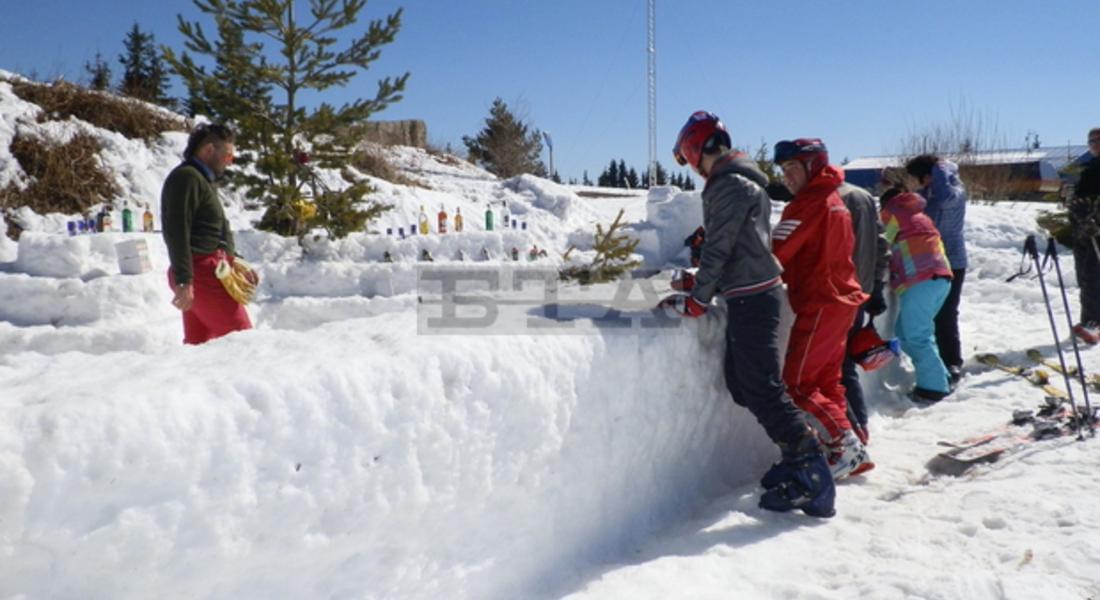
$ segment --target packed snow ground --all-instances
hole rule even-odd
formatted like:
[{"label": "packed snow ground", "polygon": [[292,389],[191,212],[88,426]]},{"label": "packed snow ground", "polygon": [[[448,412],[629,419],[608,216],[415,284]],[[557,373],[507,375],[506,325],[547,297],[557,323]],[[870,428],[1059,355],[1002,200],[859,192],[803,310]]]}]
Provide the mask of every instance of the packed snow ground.
[{"label": "packed snow ground", "polygon": [[[0,238],[0,598],[928,598],[1087,598],[1100,596],[1100,514],[1093,508],[1100,485],[1098,441],[1058,440],[963,479],[924,479],[924,463],[939,450],[935,441],[965,438],[1005,422],[1013,409],[1037,406],[1042,393],[1019,379],[972,365],[957,394],[935,407],[918,411],[903,396],[913,381],[906,361],[865,378],[875,471],[839,484],[838,516],[828,521],[758,510],[756,480],[776,454],[748,413],[731,402],[721,377],[722,308],[695,322],[670,321],[647,310],[668,288],[664,274],[623,286],[561,287],[555,297],[537,279],[557,269],[566,246],[588,241],[593,227],[625,207],[650,268],[676,261],[680,242],[698,223],[698,196],[667,189],[612,202],[579,198],[569,189],[529,177],[500,182],[481,170],[411,149],[395,149],[393,160],[428,187],[379,186],[381,198],[399,207],[370,232],[338,242],[311,241],[306,254],[295,243],[251,230],[238,198],[229,197],[240,250],[264,276],[258,301],[249,308],[257,327],[198,347],[186,347],[165,280],[166,256],[158,235],[114,233],[68,238],[64,215],[21,215],[31,230],[16,243]],[[1028,347],[1055,356],[1040,289],[1033,278],[1004,282],[1020,266],[1020,244],[1035,228],[1032,204],[971,205],[966,232],[971,258],[960,319],[967,352],[990,351],[1022,363]],[[422,276],[461,268],[498,272],[503,290],[529,274],[535,285],[518,293],[472,289],[476,301],[496,299],[493,324],[435,326],[448,300]],[[138,198],[154,197],[183,140],[170,134],[161,143],[174,150],[140,155],[141,177],[104,157]],[[433,215],[440,205],[462,208],[468,232],[397,239],[384,230],[413,222],[421,204]],[[146,239],[154,270],[142,275],[119,275],[115,243]],[[478,218],[491,201],[528,221],[528,230],[483,232]],[[36,125],[0,82],[0,133]],[[486,313],[478,303],[457,307],[456,316],[475,320]],[[18,177],[0,139],[0,176]],[[1100,369],[1100,348],[1083,351],[1087,369]],[[1072,303],[1077,306],[1071,259],[1063,252]],[[528,263],[523,252],[535,244],[550,255]],[[415,261],[426,248],[437,262]]]}]

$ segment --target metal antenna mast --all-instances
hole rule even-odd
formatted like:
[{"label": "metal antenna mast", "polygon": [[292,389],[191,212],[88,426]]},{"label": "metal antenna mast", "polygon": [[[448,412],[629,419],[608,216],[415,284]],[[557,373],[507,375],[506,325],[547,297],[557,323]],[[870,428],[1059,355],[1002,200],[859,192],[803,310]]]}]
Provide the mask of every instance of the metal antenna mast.
[{"label": "metal antenna mast", "polygon": [[648,0],[647,11],[647,68],[648,92],[648,186],[656,186],[656,57],[655,34],[655,0]]}]

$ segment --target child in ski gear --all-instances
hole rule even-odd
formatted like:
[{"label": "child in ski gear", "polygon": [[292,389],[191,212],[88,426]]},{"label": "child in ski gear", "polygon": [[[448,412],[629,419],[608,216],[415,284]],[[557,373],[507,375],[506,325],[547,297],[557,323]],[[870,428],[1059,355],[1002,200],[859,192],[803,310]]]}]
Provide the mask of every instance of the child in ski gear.
[{"label": "child in ski gear", "polygon": [[786,185],[794,196],[784,209],[779,223],[773,232],[772,249],[782,266],[791,306],[795,314],[783,371],[784,382],[795,403],[812,417],[829,449],[829,462],[835,479],[868,470],[874,466],[847,418],[847,402],[841,376],[847,337],[857,310],[869,297],[861,289],[852,260],[854,240],[851,216],[837,192],[844,178],[843,170],[828,164],[827,148],[819,138],[803,138],[775,144],[774,162],[782,168]]},{"label": "child in ski gear", "polygon": [[940,235],[952,270],[952,278],[949,293],[935,319],[935,337],[939,353],[951,375],[952,383],[960,379],[963,362],[958,324],[958,308],[968,263],[963,231],[965,219],[967,192],[959,176],[958,165],[932,154],[924,154],[911,159],[905,165],[906,172],[919,182],[919,192],[927,202],[924,212],[929,216]]},{"label": "child in ski gear", "polygon": [[924,213],[926,202],[920,195],[908,192],[904,187],[896,186],[885,192],[881,198],[882,209],[881,217],[885,227],[885,237],[891,243],[890,282],[899,299],[900,307],[895,325],[895,333],[900,338],[902,349],[913,361],[916,372],[916,387],[913,392],[913,399],[919,402],[936,402],[950,393],[950,375],[936,347],[935,319],[950,291],[952,272],[940,235],[929,216]]},{"label": "child in ski gear", "polygon": [[234,256],[234,241],[213,181],[232,163],[235,149],[235,135],[228,127],[204,123],[191,132],[184,154],[184,162],[171,171],[164,183],[161,196],[162,229],[170,260],[169,283],[174,295],[172,302],[182,313],[185,344],[200,344],[234,331],[250,329],[252,325],[244,307],[231,297],[215,274],[218,264],[224,260],[232,263]]},{"label": "child in ski gear", "polygon": [[1096,238],[1100,233],[1100,128],[1093,128],[1088,135],[1089,158],[1082,170],[1069,206],[1070,222],[1073,234],[1073,246],[1076,277],[1080,292],[1080,302],[1081,306],[1080,321],[1074,328],[1074,334],[1087,343],[1094,344],[1100,341],[1100,244]]},{"label": "child in ski gear", "polygon": [[848,333],[848,341],[842,368],[842,383],[845,389],[850,421],[854,415],[853,429],[864,444],[868,442],[867,413],[856,363],[851,352],[853,338],[864,329],[866,317],[873,318],[886,311],[886,304],[884,291],[889,272],[889,244],[885,239],[877,205],[872,195],[862,188],[846,182],[841,184],[838,192],[851,216],[854,239],[854,245],[852,258],[861,289],[871,297],[856,312],[855,321]]},{"label": "child in ski gear", "polygon": [[[770,249],[770,201],[764,189],[768,179],[749,156],[731,149],[730,133],[716,115],[700,110],[690,117],[678,136],[673,152],[679,165],[688,165],[707,181],[702,192],[705,234],[702,244],[699,269],[683,305],[707,306],[716,295],[723,297],[727,308],[726,352],[724,362],[726,383],[734,402],[747,408],[781,450],[781,460],[765,475],[765,492],[760,499],[760,507],[781,512],[798,508],[811,516],[828,517],[834,515],[835,487],[821,447],[802,413],[784,393],[779,367],[778,332],[782,300],[781,269]],[[680,302],[667,299],[662,304]]]}]

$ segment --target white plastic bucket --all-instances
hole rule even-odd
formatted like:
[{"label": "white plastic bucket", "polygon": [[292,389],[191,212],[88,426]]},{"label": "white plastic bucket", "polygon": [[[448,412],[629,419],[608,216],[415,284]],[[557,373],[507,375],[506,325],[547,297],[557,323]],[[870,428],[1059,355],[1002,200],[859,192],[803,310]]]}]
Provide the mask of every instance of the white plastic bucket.
[{"label": "white plastic bucket", "polygon": [[148,247],[144,239],[133,239],[120,242],[116,244],[116,252],[118,256],[119,268],[120,273],[126,275],[136,275],[145,273],[152,270],[151,262],[149,258]]}]

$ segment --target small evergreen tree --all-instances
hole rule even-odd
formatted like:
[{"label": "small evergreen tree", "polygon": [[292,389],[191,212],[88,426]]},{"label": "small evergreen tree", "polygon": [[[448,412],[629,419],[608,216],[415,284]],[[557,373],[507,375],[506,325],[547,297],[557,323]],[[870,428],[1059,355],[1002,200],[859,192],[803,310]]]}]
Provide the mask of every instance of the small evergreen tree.
[{"label": "small evergreen tree", "polygon": [[632,189],[638,189],[640,184],[640,180],[638,174],[634,168],[630,167],[625,178],[626,182],[626,186]]},{"label": "small evergreen tree", "polygon": [[619,173],[618,165],[613,159],[606,171],[606,179],[602,186],[607,187],[618,187],[618,183],[620,178]]},{"label": "small evergreen tree", "polygon": [[593,185],[591,180],[590,180],[586,170],[583,171],[582,180],[582,185],[587,186],[591,186]]},{"label": "small evergreen tree", "polygon": [[168,75],[155,46],[153,33],[143,33],[136,21],[124,41],[125,52],[118,57],[123,69],[119,90],[123,95],[170,107],[173,103],[166,93]]},{"label": "small evergreen tree", "polygon": [[628,183],[628,171],[624,160],[620,159],[618,166],[617,177],[615,187],[626,188]]},{"label": "small evergreen tree", "polygon": [[103,57],[101,53],[97,51],[94,61],[85,63],[84,67],[90,78],[88,87],[93,90],[104,91],[110,87],[111,73],[109,65]]},{"label": "small evergreen tree", "polygon": [[[321,93],[334,86],[346,86],[360,70],[366,70],[380,55],[380,47],[393,42],[401,25],[401,9],[369,24],[363,33],[346,41],[343,49],[336,49],[337,34],[356,23],[367,0],[309,0],[308,18],[300,21],[295,0],[193,0],[200,11],[214,18],[220,38],[216,45],[207,38],[200,24],[178,18],[188,51],[211,58],[218,64],[213,74],[200,67],[187,55],[177,56],[172,49],[164,48],[165,59],[188,85],[190,108],[236,122],[242,131],[237,146],[254,158],[255,175],[238,175],[238,181],[249,186],[248,196],[260,199],[267,207],[258,227],[301,239],[312,229],[319,226],[335,239],[362,228],[366,223],[392,207],[366,200],[370,187],[349,171],[362,128],[370,115],[401,99],[409,74],[380,80],[375,96],[337,107],[324,103],[309,111],[302,107],[303,92]],[[333,189],[323,183],[316,167],[341,171],[348,187]],[[265,52],[263,42],[248,42],[249,37],[274,41],[274,52]]]},{"label": "small evergreen tree", "polygon": [[[631,258],[640,241],[618,232],[623,225],[624,210],[621,208],[614,221],[605,231],[601,225],[597,223],[593,247],[596,253],[591,263],[587,265],[576,265],[567,267],[558,272],[561,280],[576,280],[583,284],[608,282],[618,278],[624,274],[640,265],[640,261]],[[567,263],[575,247],[571,246],[563,256]]]},{"label": "small evergreen tree", "polygon": [[485,127],[474,137],[464,136],[463,141],[468,150],[469,159],[499,177],[507,178],[526,173],[545,177],[546,170],[540,158],[542,150],[542,136],[538,130],[531,129],[511,112],[501,98],[497,97],[490,108],[490,115],[485,121]]}]

